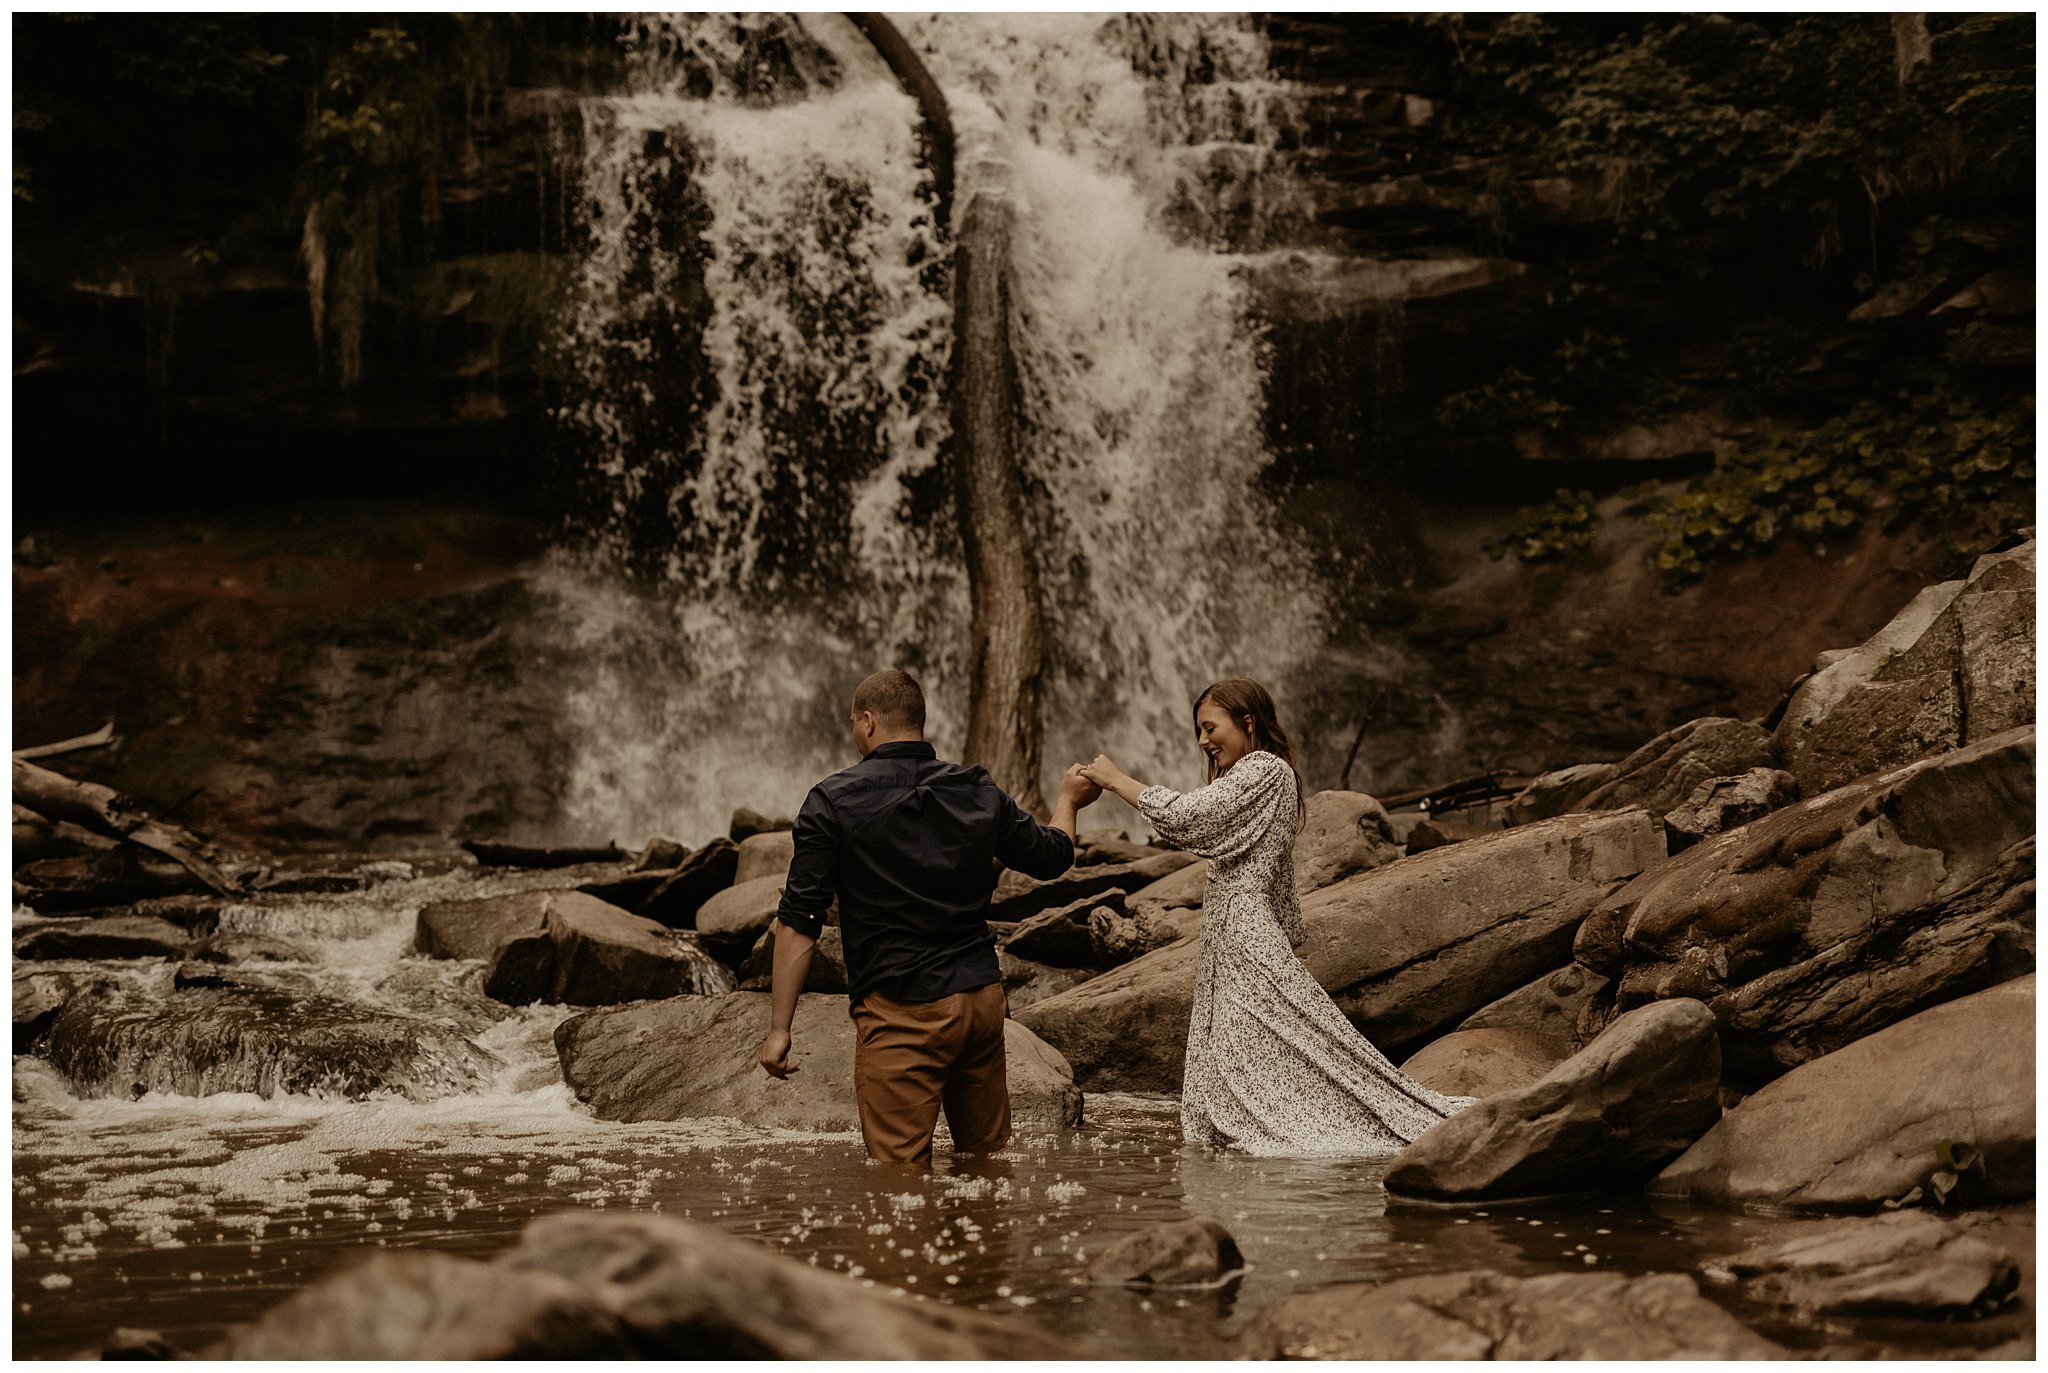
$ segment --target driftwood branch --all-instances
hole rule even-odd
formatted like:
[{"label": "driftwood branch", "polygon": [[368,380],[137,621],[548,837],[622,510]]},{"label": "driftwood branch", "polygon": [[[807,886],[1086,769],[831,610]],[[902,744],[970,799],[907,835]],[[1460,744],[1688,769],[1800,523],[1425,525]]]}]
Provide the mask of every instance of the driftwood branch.
[{"label": "driftwood branch", "polygon": [[234,894],[240,888],[204,855],[204,843],[194,835],[174,825],[163,823],[137,809],[129,799],[102,785],[74,780],[16,756],[13,760],[13,793],[16,801],[52,819],[69,820],[89,830],[132,842],[180,864],[218,894]]},{"label": "driftwood branch", "polygon": [[32,759],[49,757],[90,748],[102,747],[114,742],[113,724],[111,720],[98,730],[88,734],[48,744],[15,750],[12,755],[15,759]]}]

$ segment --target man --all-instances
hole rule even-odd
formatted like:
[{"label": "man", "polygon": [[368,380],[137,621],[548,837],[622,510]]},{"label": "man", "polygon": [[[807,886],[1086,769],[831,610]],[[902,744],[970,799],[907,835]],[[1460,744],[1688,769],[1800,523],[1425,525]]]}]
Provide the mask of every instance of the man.
[{"label": "man", "polygon": [[837,897],[856,1039],[855,1083],[862,1134],[870,1157],[882,1162],[928,1164],[938,1112],[943,1108],[958,1152],[978,1153],[1002,1148],[1011,1132],[1004,1040],[1006,1000],[986,914],[1000,863],[1036,878],[1056,877],[1073,863],[1077,811],[1101,794],[1075,767],[1064,777],[1050,827],[1037,824],[980,768],[943,763],[923,736],[926,703],[919,684],[902,671],[887,670],[863,679],[853,695],[850,726],[860,761],[814,786],[795,820],[793,861],[778,912],[772,966],[771,1025],[757,1059],[778,1080],[799,1070],[790,1060],[794,1012],[828,908]]}]

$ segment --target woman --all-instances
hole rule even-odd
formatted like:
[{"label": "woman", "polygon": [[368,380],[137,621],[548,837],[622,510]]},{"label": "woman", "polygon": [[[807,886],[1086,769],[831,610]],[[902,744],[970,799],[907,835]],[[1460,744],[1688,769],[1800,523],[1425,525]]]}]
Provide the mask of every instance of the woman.
[{"label": "woman", "polygon": [[1194,703],[1197,744],[1207,758],[1208,784],[1187,794],[1135,781],[1103,754],[1081,770],[1089,779],[1138,808],[1164,841],[1192,850],[1210,861],[1181,1105],[1184,1139],[1265,1155],[1390,1154],[1476,1099],[1441,1095],[1403,1075],[1350,1024],[1292,950],[1305,934],[1296,893],[1292,849],[1304,819],[1303,790],[1271,697],[1257,681],[1239,676],[1209,686]]}]

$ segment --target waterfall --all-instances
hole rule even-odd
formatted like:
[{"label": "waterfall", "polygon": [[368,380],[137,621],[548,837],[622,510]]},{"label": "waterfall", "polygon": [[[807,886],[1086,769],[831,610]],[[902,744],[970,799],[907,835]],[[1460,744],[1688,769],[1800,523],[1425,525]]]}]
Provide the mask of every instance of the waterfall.
[{"label": "waterfall", "polygon": [[[866,670],[900,664],[923,679],[933,709],[928,731],[943,754],[959,748],[966,711],[966,583],[944,470],[951,279],[919,155],[914,104],[839,16],[648,17],[631,32],[632,88],[584,103],[571,142],[584,247],[559,353],[574,386],[559,415],[600,495],[582,556],[563,556],[547,579],[585,668],[567,694],[572,741],[567,817],[580,831],[636,842],[656,832],[704,838],[739,804],[789,814],[815,778],[851,760],[843,725],[846,692]],[[960,191],[1005,195],[1014,210],[1012,335],[1021,371],[1023,475],[1047,605],[1047,768],[1106,749],[1136,774],[1186,784],[1196,776],[1186,713],[1191,692],[1217,677],[1248,671],[1280,694],[1321,638],[1325,609],[1308,561],[1281,536],[1264,492],[1263,350],[1239,267],[1298,216],[1280,152],[1292,106],[1248,20],[1221,16],[958,15],[898,21],[948,95],[958,132]]]}]

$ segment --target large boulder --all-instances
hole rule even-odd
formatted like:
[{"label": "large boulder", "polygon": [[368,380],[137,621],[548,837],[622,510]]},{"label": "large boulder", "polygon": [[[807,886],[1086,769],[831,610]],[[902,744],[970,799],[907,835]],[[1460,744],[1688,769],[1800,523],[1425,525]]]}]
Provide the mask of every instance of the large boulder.
[{"label": "large boulder", "polygon": [[1527,824],[1578,809],[1585,797],[1614,778],[1618,770],[1615,763],[1601,762],[1574,765],[1542,774],[1523,787],[1503,808],[1503,821],[1510,827]]},{"label": "large boulder", "polygon": [[[803,991],[845,995],[850,987],[841,931],[837,926],[826,926],[814,943]],[[777,924],[762,934],[741,970],[740,989],[750,991],[772,989],[774,942],[783,926]]]},{"label": "large boulder", "polygon": [[580,891],[528,891],[503,897],[437,904],[423,909],[416,922],[415,950],[436,957],[482,958],[488,962],[482,989],[492,998],[513,1006],[541,1002],[581,1005],[603,1005],[691,993],[714,994],[734,990],[733,976],[701,949],[694,934],[674,930],[619,909]]},{"label": "large boulder", "polygon": [[1594,1042],[1528,1086],[1498,1093],[1430,1128],[1397,1156],[1383,1182],[1390,1195],[1431,1200],[1480,1200],[1601,1190],[1633,1183],[1701,1137],[1718,1119],[1719,1056],[1712,1013],[1695,1001],[1665,1001],[1625,1015]]},{"label": "large boulder", "polygon": [[1462,1031],[1486,1029],[1530,1031],[1576,1048],[1587,1039],[1580,1026],[1611,980],[1576,963],[1547,974],[1474,1012],[1456,1027]]},{"label": "large boulder", "polygon": [[1304,893],[1325,887],[1352,875],[1393,861],[1401,855],[1392,823],[1383,806],[1371,796],[1357,792],[1334,790],[1315,793],[1308,798],[1303,828],[1293,848],[1297,890]]},{"label": "large boulder", "polygon": [[769,875],[732,886],[711,896],[696,912],[695,929],[707,947],[720,954],[736,960],[744,955],[770,926],[779,907],[786,878],[781,875]]},{"label": "large boulder", "polygon": [[1584,795],[1576,804],[1575,810],[1606,810],[1638,805],[1659,817],[1685,803],[1700,784],[1711,779],[1738,774],[1774,763],[1769,732],[1754,722],[1718,717],[1691,720],[1654,738],[1614,765],[1614,775]]},{"label": "large boulder", "polygon": [[1246,1342],[1253,1357],[1354,1360],[1531,1360],[1756,1359],[1785,1357],[1787,1351],[1753,1332],[1700,1293],[1694,1279],[1678,1272],[1635,1276],[1614,1272],[1565,1273],[1520,1278],[1482,1270],[1425,1275],[1378,1284],[1347,1283],[1284,1299],[1260,1313]]},{"label": "large boulder", "polygon": [[1451,1096],[1487,1097],[1531,1085],[1570,1055],[1570,1042],[1528,1029],[1485,1028],[1455,1030],[1429,1043],[1399,1066],[1403,1074],[1436,1091]]},{"label": "large boulder", "polygon": [[789,830],[775,830],[752,835],[739,843],[735,871],[732,880],[735,885],[765,877],[785,879],[793,860],[793,832]]},{"label": "large boulder", "polygon": [[275,1304],[257,1320],[228,1334],[204,1357],[239,1360],[338,1360],[633,1359],[641,1352],[593,1292],[570,1277],[436,1253],[398,1251],[374,1254]]},{"label": "large boulder", "polygon": [[1094,966],[1104,968],[1117,966],[1182,939],[1183,935],[1172,923],[1147,911],[1120,909],[1107,905],[1097,905],[1088,913],[1088,928]]},{"label": "large boulder", "polygon": [[1127,904],[1131,910],[1142,910],[1160,916],[1176,910],[1199,909],[1205,897],[1208,865],[1205,861],[1195,861],[1166,876],[1139,888],[1128,897]]},{"label": "large boulder", "polygon": [[1794,1210],[1869,1211],[1920,1186],[1939,1166],[1937,1147],[1948,1140],[1971,1144],[1983,1155],[1983,1175],[1967,1177],[1956,1194],[1964,1201],[2032,1197],[2035,1150],[2034,976],[2030,974],[1985,991],[1935,1007],[1790,1071],[1744,1100],[1649,1184],[1650,1193],[1699,1203],[1754,1205]]},{"label": "large boulder", "polygon": [[1095,974],[1091,969],[1058,968],[1016,957],[1006,952],[998,951],[998,961],[1005,989],[1009,1014],[1013,1015],[1023,1008],[1058,994],[1091,979]]},{"label": "large boulder", "polygon": [[1229,1230],[1214,1216],[1197,1216],[1185,1220],[1154,1225],[1123,1236],[1107,1245],[1085,1270],[1090,1282],[1138,1287],[1209,1287],[1244,1269],[1244,1257]]},{"label": "large boulder", "polygon": [[[1494,834],[1362,872],[1302,900],[1308,937],[1300,951],[1310,971],[1367,1036],[1389,1054],[1403,1054],[1476,1010],[1567,960],[1574,927],[1614,885],[1663,857],[1662,837],[1643,811],[1574,814]],[[1184,939],[1015,1013],[1065,1055],[1087,1090],[1177,1091],[1180,1085],[1199,941]]]},{"label": "large boulder", "polygon": [[107,979],[88,972],[51,971],[17,971],[13,977],[12,990],[14,1023],[13,1052],[17,1055],[31,1052],[50,1030],[59,1012],[75,998],[110,985]]},{"label": "large boulder", "polygon": [[35,923],[16,936],[13,949],[15,957],[28,961],[101,959],[180,958],[191,941],[187,931],[173,923],[152,917],[111,916],[94,919],[66,919]]},{"label": "large boulder", "polygon": [[1855,649],[1830,652],[1791,696],[1773,738],[1781,762],[1811,795],[1942,750],[1968,745],[2005,730],[2034,723],[2034,543],[2031,538],[2018,547],[1978,558],[1968,577],[1926,587],[1880,631]]},{"label": "large boulder", "polygon": [[1753,1084],[1844,1045],[1932,1004],[2032,969],[2034,732],[2029,726],[1825,793],[1703,842],[1637,878],[1600,905],[1576,935],[1576,960],[1616,979],[1612,1002],[1617,1011],[1671,996],[1705,1000],[1720,1018],[1730,1071]]},{"label": "large boulder", "polygon": [[[771,1079],[757,1066],[756,1053],[770,1021],[767,994],[740,992],[725,996],[680,998],[596,1011],[569,1019],[556,1029],[555,1042],[565,1081],[600,1119],[633,1121],[728,1117],[753,1125],[823,1131],[858,1129],[853,1082],[854,1036],[845,997],[801,996],[792,1029],[798,1072],[786,1080]],[[1047,1127],[1079,1124],[1082,1098],[1062,1057],[1014,1020],[1005,1021],[1008,1077],[1015,1123]]]},{"label": "large boulder", "polygon": [[1711,1267],[1744,1281],[1752,1297],[1826,1314],[1963,1318],[1995,1311],[2012,1297],[2020,1281],[2020,1267],[2012,1252],[1971,1234],[1966,1222],[1910,1208],[1881,1216],[1817,1222],[1794,1238],[1765,1241],[1713,1263]]},{"label": "large boulder", "polygon": [[1705,837],[1737,828],[1785,806],[1799,797],[1797,780],[1781,769],[1758,767],[1736,776],[1712,778],[1700,783],[1684,803],[1664,815],[1668,846],[1673,853],[1692,846]]},{"label": "large boulder", "polygon": [[228,988],[182,992],[164,1001],[112,993],[78,996],[59,1011],[48,1033],[44,1053],[81,1096],[129,1098],[150,1090],[194,1096],[233,1092],[264,1095],[320,1093],[354,1099],[394,1093],[416,1101],[480,1089],[501,1064],[446,1021],[373,1010],[327,998],[270,989]]},{"label": "large boulder", "polygon": [[511,1274],[543,1274],[566,1280],[589,1292],[626,1328],[639,1357],[699,1359],[968,1360],[1011,1358],[1062,1361],[1090,1357],[1092,1351],[1028,1324],[942,1302],[913,1302],[782,1255],[708,1225],[644,1214],[604,1215],[571,1212],[542,1217],[529,1225],[519,1245],[492,1265]]},{"label": "large boulder", "polygon": [[730,839],[719,837],[689,855],[646,897],[634,908],[635,912],[671,928],[693,928],[699,911],[707,901],[734,883],[738,865],[738,846]]},{"label": "large boulder", "polygon": [[1016,924],[998,940],[1002,950],[1020,958],[1060,967],[1085,967],[1095,965],[1098,956],[1091,930],[1092,913],[1099,908],[1118,915],[1126,910],[1124,890],[1113,888],[1066,905],[1034,914]]},{"label": "large boulder", "polygon": [[1013,870],[1004,870],[994,891],[987,915],[990,920],[1024,921],[1041,912],[1097,897],[1111,890],[1136,891],[1197,862],[1193,854],[1164,849],[1134,861],[1077,866],[1050,880],[1034,879]]}]

